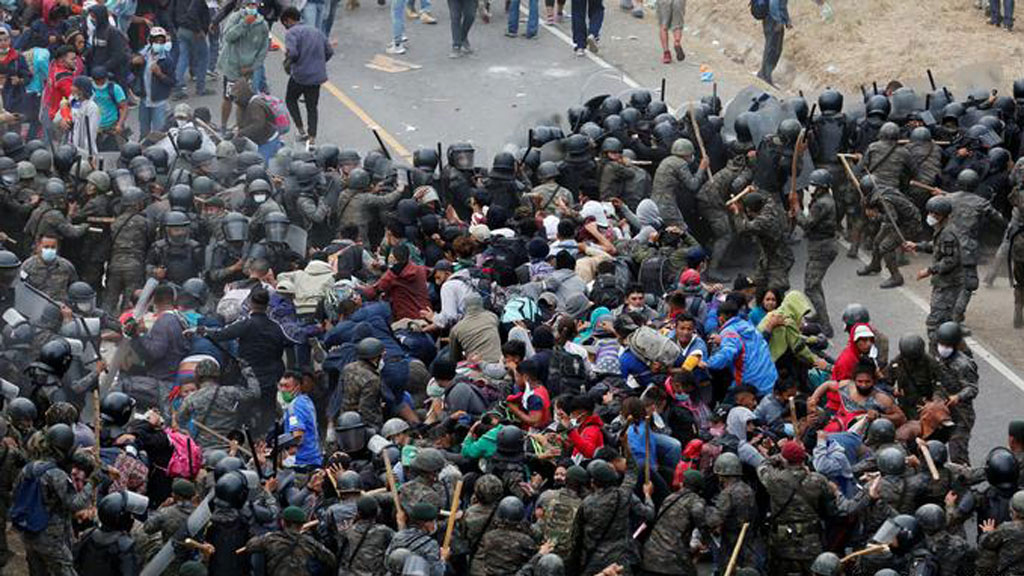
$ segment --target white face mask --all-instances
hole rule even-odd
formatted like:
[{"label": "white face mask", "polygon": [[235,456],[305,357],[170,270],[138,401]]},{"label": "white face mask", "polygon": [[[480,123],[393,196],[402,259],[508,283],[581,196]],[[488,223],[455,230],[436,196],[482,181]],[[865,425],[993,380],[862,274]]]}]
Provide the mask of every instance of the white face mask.
[{"label": "white face mask", "polygon": [[950,357],[953,353],[955,349],[951,347],[941,344],[937,344],[937,351],[940,357],[944,359]]},{"label": "white face mask", "polygon": [[296,463],[296,458],[294,454],[292,454],[285,457],[282,461],[282,466],[286,468],[290,468],[295,467]]},{"label": "white face mask", "polygon": [[382,371],[385,365],[385,362],[383,358],[382,358],[378,361],[377,366],[378,372]]},{"label": "white face mask", "polygon": [[930,227],[934,227],[938,224],[939,220],[936,216],[932,214],[928,214],[926,217],[926,222]]},{"label": "white face mask", "polygon": [[575,418],[571,418],[570,421],[570,426],[572,427],[576,427],[578,423],[577,419]]},{"label": "white face mask", "polygon": [[265,194],[257,194],[253,196],[254,203],[261,204],[266,201],[267,197]]}]

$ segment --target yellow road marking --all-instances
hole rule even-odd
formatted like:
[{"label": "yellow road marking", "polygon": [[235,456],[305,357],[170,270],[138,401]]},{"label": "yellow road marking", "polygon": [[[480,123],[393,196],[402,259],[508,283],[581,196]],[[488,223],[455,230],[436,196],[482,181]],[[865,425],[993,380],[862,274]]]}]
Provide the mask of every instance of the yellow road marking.
[{"label": "yellow road marking", "polygon": [[[365,124],[369,129],[376,129],[382,140],[389,146],[399,155],[411,161],[411,153],[390,133],[379,123],[374,120],[369,114],[341,89],[328,80],[322,86],[342,104],[347,108]],[[271,37],[283,47],[285,43],[271,33]]]}]

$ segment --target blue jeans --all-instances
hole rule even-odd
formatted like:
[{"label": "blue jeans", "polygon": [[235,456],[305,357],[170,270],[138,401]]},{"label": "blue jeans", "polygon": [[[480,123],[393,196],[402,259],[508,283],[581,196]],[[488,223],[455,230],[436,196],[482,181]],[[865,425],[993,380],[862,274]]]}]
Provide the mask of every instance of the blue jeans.
[{"label": "blue jeans", "polygon": [[[431,0],[421,0],[420,5],[421,6],[420,11],[430,13],[432,8]],[[415,10],[416,0],[407,0],[407,4],[409,8]]]},{"label": "blue jeans", "polygon": [[209,48],[205,34],[200,34],[181,27],[178,31],[177,44],[179,51],[176,73],[177,90],[184,92],[186,85],[185,71],[191,68],[196,84],[196,94],[200,94],[205,90],[206,72],[208,68]]},{"label": "blue jeans", "polygon": [[[532,38],[537,34],[539,23],[539,0],[529,0],[529,12],[527,22],[526,36]],[[508,16],[508,31],[513,34],[518,33],[519,23],[520,4],[518,0],[511,0],[509,5]]]},{"label": "blue jeans", "polygon": [[603,0],[572,0],[571,5],[573,39],[576,49],[586,48],[586,41],[589,34],[599,39],[604,17],[604,11]]},{"label": "blue jeans", "polygon": [[254,92],[270,93],[270,90],[265,71],[265,64],[261,62],[260,66],[253,70],[251,81],[251,86]]},{"label": "blue jeans", "polygon": [[321,30],[325,36],[329,37],[336,17],[338,6],[341,0],[329,0],[329,6],[323,22]]},{"label": "blue jeans", "polygon": [[406,0],[391,0],[391,24],[393,44],[401,44],[401,38],[405,35],[405,18],[404,11]]},{"label": "blue jeans", "polygon": [[1013,25],[1013,17],[1015,5],[1015,0],[990,0],[990,22],[995,25],[1000,25],[1004,26],[1008,29],[1012,29]]},{"label": "blue jeans", "polygon": [[680,441],[673,437],[668,435],[657,433],[651,433],[651,443],[655,448],[657,456],[657,461],[662,468],[674,471],[681,459],[682,447]]},{"label": "blue jeans", "polygon": [[323,3],[316,3],[309,1],[305,6],[302,11],[301,23],[318,29],[322,28],[327,6]]},{"label": "blue jeans", "polygon": [[167,101],[163,101],[152,107],[146,105],[144,100],[138,105],[139,117],[139,140],[144,139],[152,130],[163,130],[168,110],[168,105]]},{"label": "blue jeans", "polygon": [[283,143],[279,136],[276,136],[264,144],[258,146],[258,150],[265,162],[269,162],[269,161],[283,145]]}]

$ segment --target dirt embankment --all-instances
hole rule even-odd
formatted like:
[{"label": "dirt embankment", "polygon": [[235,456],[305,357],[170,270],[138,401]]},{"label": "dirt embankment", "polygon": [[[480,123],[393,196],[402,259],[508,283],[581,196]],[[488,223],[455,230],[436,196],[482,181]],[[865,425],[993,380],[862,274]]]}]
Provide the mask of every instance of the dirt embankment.
[{"label": "dirt embankment", "polygon": [[[1008,92],[1013,78],[1024,77],[1024,24],[1012,33],[989,25],[982,11],[975,8],[972,0],[831,0],[835,16],[831,22],[824,21],[816,4],[810,0],[791,0],[788,5],[794,28],[787,31],[783,56],[774,76],[779,88],[786,93],[804,90],[813,93],[826,86],[838,87],[846,93],[856,92],[859,85],[877,81],[881,89],[892,78],[923,88],[927,86],[926,69],[932,70],[938,83],[963,90],[969,84],[993,80],[1003,93]],[[689,2],[687,8],[687,27],[703,41],[714,44],[732,61],[750,71],[759,69],[763,42],[761,23],[751,18],[747,0],[712,1],[708,2]]]}]

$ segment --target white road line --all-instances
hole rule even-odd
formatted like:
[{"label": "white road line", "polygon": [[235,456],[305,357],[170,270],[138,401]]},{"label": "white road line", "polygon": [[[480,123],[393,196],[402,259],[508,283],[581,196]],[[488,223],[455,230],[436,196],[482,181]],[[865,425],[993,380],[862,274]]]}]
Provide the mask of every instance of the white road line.
[{"label": "white road line", "polygon": [[[990,351],[976,338],[971,336],[964,339],[974,353],[983,360],[1024,393],[1024,380],[994,354]],[[910,289],[904,286],[895,289],[926,314],[930,311],[930,304]],[[845,239],[840,238],[839,243],[848,249],[850,245]],[[865,264],[869,264],[869,259],[858,254],[858,259]]]}]

